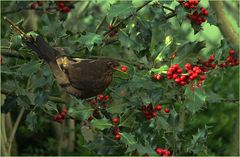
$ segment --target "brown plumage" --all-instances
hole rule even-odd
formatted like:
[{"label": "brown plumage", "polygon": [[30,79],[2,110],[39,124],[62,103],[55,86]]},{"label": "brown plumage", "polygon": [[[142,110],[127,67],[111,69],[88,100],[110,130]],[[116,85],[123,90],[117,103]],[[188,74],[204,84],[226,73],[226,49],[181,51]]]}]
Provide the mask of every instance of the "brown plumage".
[{"label": "brown plumage", "polygon": [[73,95],[79,98],[83,99],[95,96],[101,93],[108,87],[112,80],[113,70],[114,72],[115,67],[119,66],[117,60],[109,58],[102,58],[94,60],[92,59],[82,59],[74,58],[72,59],[65,56],[58,55],[62,53],[58,48],[58,50],[54,49],[47,44],[41,36],[37,36],[35,41],[27,41],[26,44],[34,51],[38,54],[40,58],[44,59],[49,65],[57,81],[61,87],[65,89],[68,93]]}]

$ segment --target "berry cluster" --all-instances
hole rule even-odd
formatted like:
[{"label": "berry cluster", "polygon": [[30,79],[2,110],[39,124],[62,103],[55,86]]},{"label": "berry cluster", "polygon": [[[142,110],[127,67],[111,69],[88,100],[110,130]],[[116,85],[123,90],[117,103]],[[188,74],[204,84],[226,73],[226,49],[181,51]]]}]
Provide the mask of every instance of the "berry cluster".
[{"label": "berry cluster", "polygon": [[[141,108],[141,110],[145,115],[148,120],[150,120],[155,117],[157,116],[157,111],[161,111],[162,107],[162,105],[159,105],[161,104],[155,106],[155,108],[153,108],[152,104],[148,104],[150,105],[145,106],[147,105],[143,105]],[[169,108],[165,108],[164,112],[167,113],[171,112],[170,111],[170,110]]]},{"label": "berry cluster", "polygon": [[110,32],[107,34],[111,37],[113,37],[117,34],[117,30],[115,29],[114,28],[111,24],[108,26],[108,28]]},{"label": "berry cluster", "polygon": [[230,66],[235,66],[239,65],[239,62],[237,54],[234,50],[230,49],[229,52],[229,54],[226,60],[227,61],[222,63],[221,62],[220,67],[226,67],[228,63]]},{"label": "berry cluster", "polygon": [[178,0],[179,3],[186,9],[188,13],[187,16],[192,22],[193,23],[191,24],[200,25],[206,21],[206,17],[208,16],[208,10],[207,10],[203,7],[198,8],[199,0],[188,0],[186,1],[182,0]]},{"label": "berry cluster", "polygon": [[94,119],[94,117],[97,118],[101,118],[101,116],[99,112],[99,109],[106,109],[107,105],[106,103],[109,101],[109,97],[110,96],[101,94],[99,95],[95,98],[91,100],[90,101],[90,102],[93,106],[95,109],[94,108],[93,112],[91,116],[89,116],[88,121],[90,121]]},{"label": "berry cluster", "polygon": [[175,82],[180,85],[183,86],[196,79],[199,78],[198,84],[202,84],[202,81],[205,80],[205,75],[199,75],[203,73],[203,72],[199,66],[192,66],[192,65],[188,63],[184,65],[187,72],[186,74],[181,73],[184,71],[179,67],[179,65],[178,64],[174,64],[174,65],[170,67],[167,73],[167,78],[170,79],[174,79]]},{"label": "berry cluster", "polygon": [[36,9],[34,8],[40,7],[44,5],[44,1],[39,1],[31,3],[30,7],[32,8],[30,9]]},{"label": "berry cluster", "polygon": [[[63,13],[69,13],[73,7],[73,5],[71,1],[56,1],[55,4],[53,3],[48,4],[50,5],[54,4],[55,5],[54,7],[50,7],[50,6],[46,9],[49,10],[55,9]],[[45,2],[43,1],[39,1],[35,2],[32,2],[30,5],[31,9],[37,9],[35,8],[39,7],[43,6]]]},{"label": "berry cluster", "polygon": [[67,114],[67,110],[65,107],[61,112],[53,117],[53,120],[62,124]]},{"label": "berry cluster", "polygon": [[61,12],[65,13],[69,13],[70,12],[72,7],[70,2],[66,1],[59,1],[61,2],[56,2],[58,10]]},{"label": "berry cluster", "polygon": [[119,126],[118,128],[117,126],[113,128],[113,135],[114,135],[116,140],[120,140],[121,138],[121,136]]},{"label": "berry cluster", "polygon": [[155,150],[156,153],[160,155],[166,156],[170,156],[171,154],[169,150],[160,148],[161,147],[157,147]]}]

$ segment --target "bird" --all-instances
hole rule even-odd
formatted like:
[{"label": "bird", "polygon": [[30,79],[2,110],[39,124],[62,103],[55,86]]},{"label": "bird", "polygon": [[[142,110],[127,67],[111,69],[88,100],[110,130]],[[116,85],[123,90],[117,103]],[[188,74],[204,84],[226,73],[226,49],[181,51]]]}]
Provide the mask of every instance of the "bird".
[{"label": "bird", "polygon": [[91,59],[71,58],[67,56],[62,48],[53,48],[46,42],[42,36],[38,35],[35,37],[26,34],[14,23],[9,19],[5,17],[4,19],[11,25],[14,30],[22,36],[25,40],[26,45],[38,55],[42,59],[47,63],[58,83],[66,92],[80,99],[85,99],[96,96],[104,92],[105,90],[110,84],[112,80],[114,71],[118,69],[116,68],[120,65],[117,59],[110,58],[104,57],[106,58]]}]

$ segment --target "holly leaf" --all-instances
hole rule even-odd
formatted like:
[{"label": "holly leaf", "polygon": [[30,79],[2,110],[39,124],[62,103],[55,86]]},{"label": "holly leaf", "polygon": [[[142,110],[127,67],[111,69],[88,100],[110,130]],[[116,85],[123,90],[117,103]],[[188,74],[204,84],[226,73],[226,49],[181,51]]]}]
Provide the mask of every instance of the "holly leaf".
[{"label": "holly leaf", "polygon": [[98,44],[101,43],[102,39],[103,41],[103,37],[104,36],[93,33],[87,33],[87,34],[82,36],[77,40],[74,41],[76,42],[80,42],[81,44],[85,44],[87,47],[90,52],[93,48],[94,44]]},{"label": "holly leaf", "polygon": [[22,65],[21,66],[18,70],[20,71],[17,71],[23,75],[29,76],[33,74],[39,70],[41,65],[39,62],[40,61],[32,61]]},{"label": "holly leaf", "polygon": [[206,99],[206,97],[205,92],[201,89],[196,89],[193,91],[192,92],[190,88],[186,88],[185,92],[186,100],[185,98],[185,103],[184,103],[188,110],[192,112],[192,114],[194,114],[202,108],[205,103]]},{"label": "holly leaf", "polygon": [[122,46],[127,47],[125,48],[130,48],[139,52],[140,51],[144,49],[144,46],[140,43],[130,38],[128,34],[121,29],[118,34],[119,40]]},{"label": "holly leaf", "polygon": [[201,50],[201,49],[205,48],[206,44],[206,42],[205,41],[201,41],[199,42],[189,42],[179,47],[176,52],[177,54],[174,60],[173,59],[173,64],[176,63],[182,66],[183,65],[188,62],[191,63],[194,57],[194,60],[198,54]]},{"label": "holly leaf", "polygon": [[179,4],[179,5],[175,7],[176,15],[177,15],[177,19],[180,25],[182,24],[183,20],[187,19],[186,18],[186,12],[182,5]]},{"label": "holly leaf", "polygon": [[128,145],[128,146],[135,145],[137,143],[136,140],[135,140],[133,135],[125,132],[121,132],[123,133],[120,133],[122,138],[121,137],[121,141]]},{"label": "holly leaf", "polygon": [[131,1],[124,1],[116,3],[112,5],[111,4],[109,11],[108,16],[110,20],[114,17],[124,18],[125,17],[135,12],[135,7],[133,6]]},{"label": "holly leaf", "polygon": [[102,130],[112,127],[112,125],[109,121],[108,119],[95,119],[91,121],[91,125],[95,128],[101,130]]}]

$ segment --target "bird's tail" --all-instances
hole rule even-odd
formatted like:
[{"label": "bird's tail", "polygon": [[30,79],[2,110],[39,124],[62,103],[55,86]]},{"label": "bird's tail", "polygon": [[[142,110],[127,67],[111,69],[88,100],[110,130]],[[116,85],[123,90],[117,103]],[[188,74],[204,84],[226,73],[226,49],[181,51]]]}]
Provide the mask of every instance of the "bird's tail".
[{"label": "bird's tail", "polygon": [[12,21],[8,18],[7,17],[3,17],[5,21],[9,23],[12,29],[24,39],[25,39],[27,46],[32,49],[32,50],[38,54],[38,56],[47,62],[50,62],[55,60],[56,56],[56,50],[49,46],[42,37],[38,35],[35,39],[31,36],[27,34],[22,30]]}]

